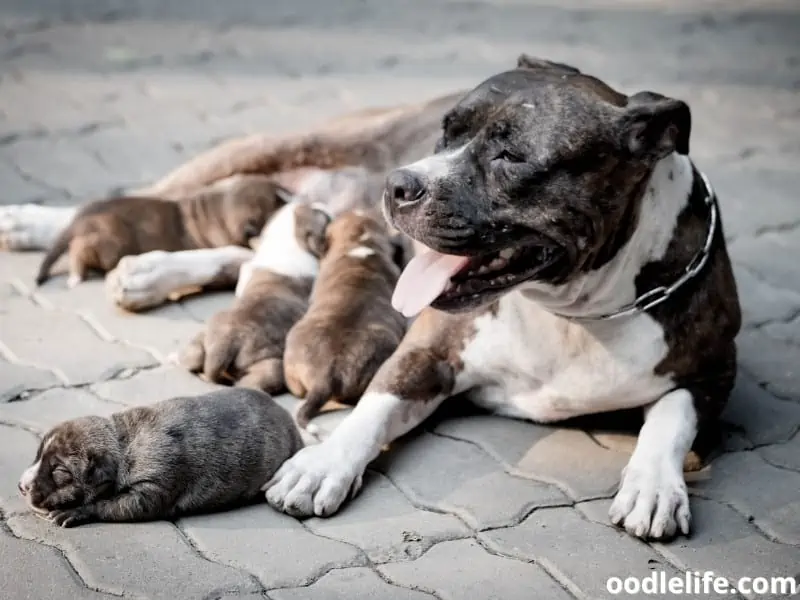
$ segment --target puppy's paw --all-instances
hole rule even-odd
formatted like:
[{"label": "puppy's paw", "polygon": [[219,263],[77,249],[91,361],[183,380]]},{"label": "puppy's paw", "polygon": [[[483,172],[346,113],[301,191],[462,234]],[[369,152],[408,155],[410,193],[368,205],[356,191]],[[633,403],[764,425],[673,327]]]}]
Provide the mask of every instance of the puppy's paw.
[{"label": "puppy's paw", "polygon": [[30,250],[45,250],[51,246],[62,229],[68,225],[75,214],[76,209],[72,207],[50,207],[31,204],[19,204],[0,207],[0,248],[13,251]]},{"label": "puppy's paw", "polygon": [[60,510],[51,511],[48,515],[48,519],[56,525],[65,528],[69,528],[90,522],[94,518],[94,513],[91,507],[85,506],[74,509]]},{"label": "puppy's paw", "polygon": [[164,303],[175,289],[174,284],[175,275],[172,271],[170,261],[171,253],[163,251],[153,251],[138,255],[127,256],[122,258],[115,269],[108,273],[105,281],[106,293],[113,302],[124,309],[132,311],[139,311],[155,307]]},{"label": "puppy's paw", "polygon": [[305,447],[283,464],[273,478],[264,486],[267,502],[274,508],[296,517],[308,517],[313,516],[326,517],[335,513],[346,499],[355,495],[362,486],[363,469],[353,464],[346,453],[338,451],[329,443],[324,442],[317,445]]},{"label": "puppy's paw", "polygon": [[687,489],[682,472],[666,462],[658,462],[635,464],[633,458],[623,472],[622,483],[609,511],[609,516],[612,523],[624,527],[629,534],[645,539],[673,538],[677,533],[690,534],[691,516]]}]

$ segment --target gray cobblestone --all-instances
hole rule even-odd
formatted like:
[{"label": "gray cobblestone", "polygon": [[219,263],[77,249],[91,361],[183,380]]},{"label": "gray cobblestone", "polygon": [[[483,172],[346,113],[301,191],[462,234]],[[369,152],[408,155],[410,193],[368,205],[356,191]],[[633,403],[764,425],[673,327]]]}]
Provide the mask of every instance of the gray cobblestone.
[{"label": "gray cobblestone", "polygon": [[748,375],[740,373],[737,380],[737,384],[722,415],[723,420],[741,430],[742,434],[753,444],[758,445],[770,444],[788,440],[800,429],[800,405],[776,398],[762,388]]},{"label": "gray cobblestone", "polygon": [[556,600],[572,597],[539,566],[527,561],[498,556],[488,553],[474,540],[458,540],[438,544],[420,558],[410,563],[383,565],[378,569],[393,582],[409,587],[413,586],[436,593],[443,598],[479,598],[489,600],[527,600],[533,596]]},{"label": "gray cobblestone", "polygon": [[433,597],[425,592],[403,588],[386,583],[374,572],[367,568],[358,567],[345,569],[337,569],[328,573],[308,587],[269,591],[269,596],[275,600],[404,600],[429,600]]},{"label": "gray cobblestone", "polygon": [[[36,432],[43,434],[57,424],[65,420],[90,415],[107,416],[125,409],[124,405],[101,400],[87,390],[66,388],[59,387],[50,389],[40,393],[27,400],[0,405],[0,420],[17,424]],[[32,454],[29,459],[34,459]]]},{"label": "gray cobblestone", "polygon": [[[0,424],[0,435],[3,442],[0,446],[0,509],[7,515],[25,510],[25,505],[17,490],[17,484],[24,470],[32,464],[39,444],[38,438],[33,434],[22,429],[4,424]],[[3,421],[2,415],[0,421]]]},{"label": "gray cobblestone", "polygon": [[218,562],[246,570],[256,575],[266,588],[305,586],[333,567],[362,566],[367,561],[360,550],[352,546],[312,534],[296,520],[273,510],[264,503],[238,510],[219,514],[190,517],[179,522],[181,528],[203,554]]},{"label": "gray cobblestone", "polygon": [[[535,508],[567,503],[569,499],[555,487],[506,473],[500,465],[474,445],[425,433],[394,447],[392,452],[381,457],[376,466],[418,506],[456,514],[472,527],[479,529],[508,525],[519,521]],[[425,469],[417,468],[424,463]]]},{"label": "gray cobblestone", "polygon": [[739,335],[737,342],[741,364],[745,370],[755,377],[758,382],[764,384],[769,391],[783,398],[800,401],[800,353],[800,348],[784,341],[776,340],[757,330],[748,330]]},{"label": "gray cobblestone", "polygon": [[114,402],[133,406],[150,404],[173,397],[206,393],[222,387],[205,381],[177,367],[169,366],[164,366],[137,372],[128,377],[101,382],[91,386],[92,392],[101,398]]},{"label": "gray cobblestone", "polygon": [[791,469],[800,472],[800,435],[796,435],[793,439],[785,443],[773,445],[761,448],[758,452],[761,456],[771,464],[787,469]]},{"label": "gray cobblestone", "polygon": [[25,391],[47,388],[61,383],[53,373],[45,370],[24,365],[12,364],[0,359],[0,403],[16,398]]}]

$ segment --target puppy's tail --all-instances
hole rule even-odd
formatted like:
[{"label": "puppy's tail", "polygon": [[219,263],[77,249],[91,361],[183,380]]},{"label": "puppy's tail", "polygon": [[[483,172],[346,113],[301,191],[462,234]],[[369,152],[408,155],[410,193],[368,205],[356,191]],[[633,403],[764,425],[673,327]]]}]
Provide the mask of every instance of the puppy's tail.
[{"label": "puppy's tail", "polygon": [[62,231],[47,252],[39,268],[38,274],[35,279],[35,284],[38,286],[44,283],[50,276],[50,271],[53,265],[67,250],[72,239],[72,227],[68,226]]},{"label": "puppy's tail", "polygon": [[302,429],[306,429],[310,420],[317,416],[325,404],[332,398],[333,394],[328,384],[318,385],[308,391],[305,397],[302,405],[298,409],[296,418],[298,426]]}]

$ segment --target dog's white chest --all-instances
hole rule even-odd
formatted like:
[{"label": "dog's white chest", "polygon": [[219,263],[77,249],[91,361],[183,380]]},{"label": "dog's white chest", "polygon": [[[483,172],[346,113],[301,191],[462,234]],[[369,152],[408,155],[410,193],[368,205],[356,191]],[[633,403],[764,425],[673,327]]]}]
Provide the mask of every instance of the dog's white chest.
[{"label": "dog's white chest", "polygon": [[476,333],[463,350],[464,370],[457,384],[460,389],[469,389],[473,401],[500,414],[548,422],[585,414],[640,406],[654,401],[671,387],[670,378],[655,375],[653,369],[668,352],[661,326],[647,315],[639,315],[626,320],[599,322],[584,325],[554,316],[520,294],[512,293],[502,298],[496,315],[487,314],[476,319]]}]

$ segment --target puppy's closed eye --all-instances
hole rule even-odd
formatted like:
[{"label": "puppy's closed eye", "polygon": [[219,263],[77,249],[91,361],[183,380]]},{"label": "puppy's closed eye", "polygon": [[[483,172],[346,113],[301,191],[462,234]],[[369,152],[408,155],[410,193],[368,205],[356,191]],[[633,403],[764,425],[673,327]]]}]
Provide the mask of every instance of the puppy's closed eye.
[{"label": "puppy's closed eye", "polygon": [[59,465],[53,469],[52,473],[52,477],[55,484],[60,487],[69,484],[73,481],[73,477],[69,470],[67,470],[65,466]]}]

